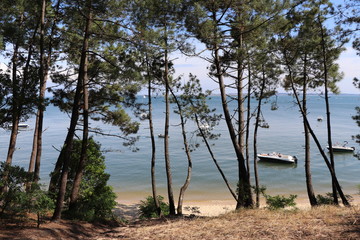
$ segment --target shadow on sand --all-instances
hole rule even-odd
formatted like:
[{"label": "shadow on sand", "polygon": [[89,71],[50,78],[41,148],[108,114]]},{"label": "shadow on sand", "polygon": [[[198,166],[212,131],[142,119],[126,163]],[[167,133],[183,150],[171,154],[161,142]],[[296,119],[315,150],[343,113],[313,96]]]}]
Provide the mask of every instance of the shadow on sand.
[{"label": "shadow on sand", "polygon": [[125,219],[129,221],[134,221],[138,219],[139,217],[139,204],[117,204],[117,205],[114,211],[115,215],[121,218]]}]

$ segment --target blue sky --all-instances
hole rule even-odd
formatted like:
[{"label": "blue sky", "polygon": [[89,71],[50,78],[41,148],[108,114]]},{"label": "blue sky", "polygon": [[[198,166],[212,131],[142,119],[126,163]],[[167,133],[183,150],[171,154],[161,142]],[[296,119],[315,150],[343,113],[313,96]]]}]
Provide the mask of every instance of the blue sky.
[{"label": "blue sky", "polygon": [[[208,76],[208,72],[207,68],[209,65],[208,63],[198,58],[194,57],[180,57],[175,60],[176,75],[183,75],[183,79],[186,80],[189,73],[196,75],[200,79],[203,89],[214,90],[214,93],[218,93],[218,84],[211,80]],[[357,56],[355,51],[349,44],[346,50],[341,55],[337,62],[340,67],[340,71],[344,73],[344,78],[338,83],[341,93],[354,94],[359,94],[360,91],[353,86],[352,82],[354,77],[360,77],[359,71],[360,67],[360,56]],[[283,92],[285,91],[279,87],[278,92]]]},{"label": "blue sky", "polygon": [[[207,67],[210,65],[202,59],[194,57],[188,57],[177,55],[173,56],[177,60],[174,60],[176,72],[175,74],[176,76],[183,75],[184,82],[187,78],[188,74],[191,73],[195,75],[200,79],[203,89],[208,90],[214,90],[214,93],[218,93],[218,84],[212,81],[208,76],[208,72]],[[354,77],[360,77],[359,70],[358,72],[360,56],[357,56],[355,50],[351,48],[351,44],[347,44],[347,49],[341,55],[338,61],[340,67],[340,71],[344,72],[344,78],[338,85],[340,89],[341,93],[355,94],[359,94],[360,91],[353,86],[352,82]],[[0,67],[4,69],[4,58],[0,54]],[[343,3],[343,0],[332,0],[336,4]],[[278,92],[283,92],[285,91],[279,87]]]}]

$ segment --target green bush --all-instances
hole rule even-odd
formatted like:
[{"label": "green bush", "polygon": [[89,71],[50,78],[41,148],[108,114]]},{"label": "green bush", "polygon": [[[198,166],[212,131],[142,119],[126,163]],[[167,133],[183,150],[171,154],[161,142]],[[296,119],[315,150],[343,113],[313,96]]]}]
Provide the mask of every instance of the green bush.
[{"label": "green bush", "polygon": [[36,214],[38,218],[38,226],[40,226],[42,217],[54,208],[54,201],[47,195],[47,191],[41,190],[40,185],[33,183],[29,191],[25,191],[25,185],[33,180],[33,173],[28,173],[25,169],[18,166],[12,166],[5,163],[0,163],[0,187],[3,191],[0,191],[0,216],[10,218],[22,217],[26,215],[26,213],[31,212]]},{"label": "green bush", "polygon": [[[318,194],[316,197],[317,203],[320,205],[333,205],[334,203],[334,201],[333,194],[329,192],[324,195],[322,195]],[[350,195],[345,195],[345,196],[349,202],[353,201],[353,197]]]},{"label": "green bush", "polygon": [[[88,221],[98,221],[110,219],[113,217],[112,211],[116,205],[116,195],[113,191],[112,187],[107,185],[110,175],[104,172],[106,168],[105,163],[105,158],[101,152],[101,145],[93,140],[92,138],[89,138],[87,153],[88,158],[85,167],[82,181],[80,187],[79,198],[72,209],[64,212],[66,217],[72,219],[76,219]],[[82,142],[81,140],[75,140],[71,157],[71,165],[69,170],[68,187],[66,196],[70,197],[77,166],[80,159],[81,146]]]},{"label": "green bush", "polygon": [[29,212],[35,213],[37,216],[37,226],[38,228],[43,221],[42,220],[46,214],[50,211],[54,209],[55,205],[53,200],[47,193],[47,191],[41,190],[40,185],[34,184],[33,184],[30,191],[28,192],[27,193],[28,201],[27,199]]},{"label": "green bush", "polygon": [[333,193],[327,193],[324,195],[318,194],[316,197],[317,203],[320,205],[332,205],[334,204],[334,200],[332,194]]},{"label": "green bush", "polygon": [[288,197],[278,195],[274,196],[269,196],[271,195],[264,194],[264,196],[266,200],[267,206],[268,204],[267,208],[271,210],[275,210],[282,209],[286,207],[295,207],[296,205],[295,200],[297,197],[297,195],[291,195]]},{"label": "green bush", "polygon": [[[140,218],[155,218],[159,217],[155,204],[154,198],[152,196],[148,196],[145,201],[143,199],[140,203],[139,210],[140,214]],[[169,215],[169,206],[167,203],[163,202],[163,197],[159,195],[157,198],[159,202],[161,211],[163,216]]]}]

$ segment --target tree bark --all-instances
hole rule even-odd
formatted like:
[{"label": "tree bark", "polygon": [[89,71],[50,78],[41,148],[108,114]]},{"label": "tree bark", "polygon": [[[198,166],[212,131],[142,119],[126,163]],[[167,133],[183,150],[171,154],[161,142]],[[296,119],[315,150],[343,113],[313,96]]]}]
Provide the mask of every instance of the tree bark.
[{"label": "tree bark", "polygon": [[[151,177],[152,193],[155,206],[158,216],[162,217],[162,214],[159,201],[157,197],[156,177],[155,173],[156,169],[155,165],[156,163],[156,148],[154,131],[152,113],[152,88],[151,79],[152,78],[148,77],[148,111],[149,127],[151,142]],[[150,74],[150,70],[147,56],[146,54],[147,73]]]},{"label": "tree bark", "polygon": [[[61,216],[61,212],[63,207],[66,190],[68,175],[70,158],[76,127],[78,121],[79,115],[79,106],[80,102],[83,79],[84,78],[86,61],[88,48],[88,44],[90,36],[90,18],[86,18],[86,24],[84,34],[82,51],[81,52],[81,59],[80,63],[78,79],[76,89],[72,111],[70,126],[68,132],[63,148],[58,158],[59,166],[62,162],[62,169],[60,181],[59,189],[57,197],[56,205],[54,213],[52,217],[52,221],[60,220]],[[91,7],[91,0],[87,1]],[[92,10],[88,9],[89,13]]]},{"label": "tree bark", "polygon": [[[165,165],[166,170],[167,182],[167,186],[169,205],[169,214],[171,215],[175,215],[175,205],[173,192],[172,185],[172,177],[170,160],[169,151],[169,123],[170,111],[169,90],[169,75],[168,77],[169,72],[168,65],[169,65],[167,43],[167,37],[165,37],[165,57],[164,55],[165,67],[164,77],[165,85],[165,103],[166,107],[165,116],[165,122],[164,143]],[[167,29],[165,25],[165,34],[167,34]]]},{"label": "tree bark", "polygon": [[[326,108],[327,132],[327,136],[329,148],[331,166],[332,166],[334,173],[335,171],[335,167],[334,156],[332,146],[332,139],[331,126],[330,109],[328,91],[328,75],[327,56],[327,52],[325,48],[324,31],[322,24],[322,22],[318,18],[320,28],[321,38],[321,44],[323,61],[324,73],[324,77],[325,99]],[[339,204],[338,199],[336,187],[334,182],[335,180],[336,179],[332,179],[332,186],[333,198],[334,204],[338,205]]]},{"label": "tree bark", "polygon": [[239,189],[237,201],[236,209],[239,209],[243,207],[252,207],[253,203],[251,191],[251,186],[248,177],[248,172],[246,168],[245,161],[244,157],[240,148],[234,128],[232,124],[231,117],[228,107],[224,81],[223,77],[223,73],[221,69],[220,59],[219,54],[219,48],[216,43],[214,46],[214,63],[216,70],[216,75],[218,79],[223,110],[225,119],[230,136],[234,150],[235,151],[238,163],[239,172],[238,189]]},{"label": "tree bark", "polygon": [[[248,73],[247,100],[247,111],[246,128],[245,145],[245,149],[246,165],[249,172],[250,169],[250,163],[249,144],[250,127],[251,113],[251,85],[252,87],[251,80],[251,68],[250,61],[248,61]],[[248,174],[248,180],[250,183],[250,174]]]},{"label": "tree bark", "polygon": [[[310,137],[309,130],[304,120],[303,121],[304,128],[305,142],[305,170],[306,180],[307,192],[309,200],[311,206],[315,206],[317,205],[317,201],[314,192],[312,182],[311,169],[310,148]],[[303,97],[302,104],[305,115],[307,115],[307,69],[307,56],[305,55],[304,63],[304,67],[303,88]]]},{"label": "tree bark", "polygon": [[[81,151],[80,158],[76,171],[71,194],[70,199],[70,204],[69,206],[70,210],[74,208],[79,196],[80,187],[85,166],[86,166],[87,158],[88,139],[89,131],[89,102],[88,79],[88,62],[87,51],[86,56],[84,61],[83,72],[82,86],[83,96],[83,134]],[[87,18],[87,29],[90,29],[92,23],[91,2],[90,0],[89,11]]]},{"label": "tree bark", "polygon": [[7,164],[10,165],[12,164],[13,155],[15,151],[17,136],[18,132],[19,116],[19,107],[20,109],[19,102],[19,82],[17,76],[17,70],[18,52],[19,48],[18,44],[14,44],[14,51],[12,59],[12,83],[13,93],[12,114],[12,126],[9,144],[7,156],[6,161]]},{"label": "tree bark", "polygon": [[295,96],[297,104],[299,108],[304,120],[307,127],[314,141],[328,168],[335,185],[344,205],[346,206],[350,206],[350,204],[347,200],[345,194],[344,194],[340,185],[337,179],[335,172],[322,147],[316,135],[312,129],[305,113],[303,109],[297,93],[294,84],[292,75],[292,71],[288,60],[287,55],[284,51],[284,55],[286,63],[289,73],[289,79],[291,83],[291,87]]},{"label": "tree bark", "polygon": [[259,98],[258,102],[256,119],[254,131],[253,141],[254,153],[254,170],[256,193],[256,207],[259,208],[260,204],[260,189],[258,173],[257,160],[257,136],[259,124],[260,115],[261,111],[261,107],[263,95],[266,81],[264,71],[263,69],[263,75]]},{"label": "tree bark", "polygon": [[180,190],[178,201],[177,214],[179,215],[183,215],[182,210],[184,195],[189,185],[191,180],[192,168],[192,161],[186,135],[185,127],[185,123],[181,106],[177,99],[176,95],[171,90],[172,95],[174,98],[179,110],[179,114],[180,116],[182,133],[183,141],[184,146],[188,164],[187,171],[187,175],[184,183]]}]

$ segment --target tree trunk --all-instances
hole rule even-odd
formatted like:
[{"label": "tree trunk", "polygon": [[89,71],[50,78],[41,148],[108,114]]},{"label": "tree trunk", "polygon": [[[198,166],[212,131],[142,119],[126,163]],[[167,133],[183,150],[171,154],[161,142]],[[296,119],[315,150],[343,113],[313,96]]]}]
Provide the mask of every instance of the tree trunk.
[{"label": "tree trunk", "polygon": [[189,185],[191,180],[192,168],[192,161],[191,157],[185,130],[185,123],[181,106],[177,99],[176,95],[171,90],[172,95],[174,98],[179,110],[179,112],[181,123],[183,142],[188,163],[187,171],[187,175],[184,183],[180,190],[178,201],[177,213],[178,215],[182,215],[182,210],[184,195]]},{"label": "tree trunk", "polygon": [[40,93],[39,98],[40,102],[36,121],[38,125],[37,125],[35,130],[37,138],[36,141],[36,151],[34,178],[35,176],[34,183],[38,183],[40,176],[40,164],[42,152],[42,143],[43,121],[43,117],[45,109],[45,105],[44,103],[45,99],[46,83],[48,75],[50,60],[50,51],[47,60],[45,57],[44,39],[45,31],[45,24],[46,4],[46,0],[42,0],[42,9],[40,25],[40,59],[41,63],[39,73],[40,71]]},{"label": "tree trunk", "polygon": [[350,206],[350,205],[345,196],[337,179],[335,172],[322,147],[317,137],[313,131],[308,121],[307,116],[304,111],[295,88],[292,75],[292,71],[288,60],[287,55],[284,51],[284,55],[286,63],[289,73],[289,79],[291,83],[291,87],[295,96],[297,104],[299,108],[306,125],[312,137],[315,142],[317,147],[325,162],[328,168],[335,185],[337,190],[338,191],[344,205],[346,206]]},{"label": "tree trunk", "polygon": [[251,186],[248,177],[248,172],[246,168],[245,161],[244,157],[240,148],[234,128],[232,124],[231,117],[228,107],[224,81],[223,77],[223,73],[221,69],[220,59],[219,54],[219,47],[215,43],[214,50],[214,63],[216,70],[216,74],[218,79],[221,98],[224,115],[227,126],[230,136],[235,153],[237,158],[239,171],[238,190],[238,195],[236,209],[240,209],[242,207],[252,207],[253,203],[251,191]]},{"label": "tree trunk", "polygon": [[200,127],[200,122],[198,118],[197,114],[195,114],[195,120],[198,128],[205,144],[211,156],[214,163],[222,177],[227,187],[235,200],[237,201],[237,197],[235,192],[232,189],[230,185],[230,184],[221,168],[216,159],[213,152],[212,151],[209,143],[206,138],[201,126]]},{"label": "tree trunk", "polygon": [[[52,217],[52,221],[55,221],[61,218],[61,213],[63,206],[65,198],[66,188],[68,176],[70,158],[71,154],[73,140],[79,116],[79,110],[80,98],[82,87],[83,80],[85,75],[85,70],[90,32],[89,34],[90,26],[90,18],[87,16],[82,49],[80,65],[79,70],[79,74],[76,89],[72,111],[70,126],[68,132],[63,148],[58,158],[58,162],[62,163],[62,169],[58,194],[54,213]],[[91,6],[91,0],[88,1],[89,6]],[[91,12],[91,8],[88,9],[90,15]]]},{"label": "tree trunk", "polygon": [[[82,90],[83,92],[83,134],[81,151],[80,158],[76,171],[71,194],[70,199],[70,209],[74,208],[79,196],[80,187],[82,179],[84,169],[86,165],[87,159],[88,138],[89,132],[89,102],[88,79],[88,61],[87,52],[86,55],[83,68]],[[89,13],[87,17],[87,29],[90,29],[92,21],[91,4],[89,7]]]},{"label": "tree trunk", "polygon": [[[324,77],[325,97],[326,110],[327,130],[327,136],[329,148],[331,166],[332,166],[334,173],[335,171],[335,167],[334,156],[332,146],[332,136],[331,129],[330,108],[329,104],[328,87],[328,76],[327,57],[327,53],[325,47],[325,42],[324,37],[325,39],[322,23],[319,18],[320,31],[321,33],[321,39],[322,37],[321,44],[323,61],[324,73]],[[336,180],[332,179],[332,188],[334,204],[338,205],[338,198],[336,188],[334,181]]]},{"label": "tree trunk", "polygon": [[[162,217],[162,214],[159,201],[157,197],[156,178],[155,172],[156,154],[156,147],[155,140],[153,123],[152,112],[152,88],[151,79],[152,78],[148,77],[148,112],[149,126],[151,142],[151,151],[152,149],[151,158],[151,177],[152,193],[154,202],[158,216]],[[147,56],[146,55],[147,71],[147,72],[149,76],[150,72]]]},{"label": "tree trunk", "polygon": [[261,109],[262,100],[266,81],[264,71],[263,69],[263,76],[258,103],[257,110],[256,120],[255,124],[253,140],[254,154],[254,170],[256,193],[256,207],[259,208],[260,204],[260,189],[258,173],[257,158],[257,135],[259,124]]},{"label": "tree trunk", "polygon": [[9,144],[7,156],[6,161],[7,164],[10,165],[12,164],[13,155],[15,151],[17,137],[18,131],[19,117],[19,107],[20,109],[19,102],[19,82],[17,76],[17,70],[18,52],[19,48],[18,44],[14,44],[14,51],[12,61],[12,83],[13,93],[12,114],[12,126]]},{"label": "tree trunk", "polygon": [[[245,147],[246,161],[246,165],[249,172],[250,169],[249,142],[250,129],[251,111],[251,70],[250,61],[248,61],[248,73],[247,100],[247,111],[246,128]],[[250,183],[250,174],[248,174],[248,180]]]},{"label": "tree trunk", "polygon": [[172,186],[172,176],[170,163],[169,148],[169,123],[170,111],[169,90],[169,75],[168,77],[169,72],[168,65],[169,65],[167,45],[167,38],[165,41],[166,46],[164,59],[165,61],[165,70],[164,74],[165,88],[165,103],[166,107],[165,116],[165,122],[164,143],[165,165],[166,170],[167,182],[167,186],[169,205],[169,214],[171,215],[175,215],[175,205]]},{"label": "tree trunk", "polygon": [[[45,98],[46,84],[49,74],[49,67],[51,63],[52,49],[52,38],[49,39],[48,54],[45,59],[45,48],[44,44],[45,32],[45,22],[46,8],[47,0],[42,0],[42,6],[40,24],[40,58],[41,60],[39,72],[40,78],[39,103],[37,112],[36,116],[36,120],[34,133],[33,144],[29,167],[29,172],[34,171],[35,182],[38,182],[40,174],[40,166],[42,151],[42,143],[43,123],[43,119],[45,108],[45,103],[44,105]],[[50,36],[52,36],[56,28],[56,17],[53,21]],[[61,0],[58,0],[56,7],[56,15],[59,9]]]},{"label": "tree trunk", "polygon": [[[315,206],[317,205],[317,201],[314,192],[312,182],[310,158],[310,136],[308,128],[304,120],[303,120],[305,139],[305,168],[306,180],[307,192],[308,196],[311,206]],[[303,97],[302,104],[305,115],[307,115],[307,76],[306,72],[307,66],[307,58],[305,55],[304,66],[303,89]]]}]

